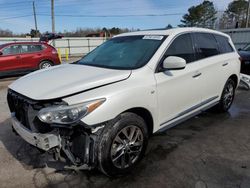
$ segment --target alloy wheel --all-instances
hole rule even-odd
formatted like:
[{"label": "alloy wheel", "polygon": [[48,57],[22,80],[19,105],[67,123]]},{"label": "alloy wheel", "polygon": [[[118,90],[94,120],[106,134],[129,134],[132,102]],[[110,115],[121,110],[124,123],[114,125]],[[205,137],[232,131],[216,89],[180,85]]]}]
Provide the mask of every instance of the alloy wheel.
[{"label": "alloy wheel", "polygon": [[114,166],[121,169],[127,168],[134,164],[138,159],[142,150],[143,146],[143,134],[140,128],[136,126],[132,125],[124,128],[117,134],[111,146],[111,159]]},{"label": "alloy wheel", "polygon": [[52,65],[51,64],[46,62],[47,63],[43,63],[41,67],[41,69],[45,69],[51,67]]},{"label": "alloy wheel", "polygon": [[234,96],[234,87],[232,83],[230,83],[226,86],[225,91],[223,98],[223,103],[225,107],[226,108],[227,108],[232,104]]}]

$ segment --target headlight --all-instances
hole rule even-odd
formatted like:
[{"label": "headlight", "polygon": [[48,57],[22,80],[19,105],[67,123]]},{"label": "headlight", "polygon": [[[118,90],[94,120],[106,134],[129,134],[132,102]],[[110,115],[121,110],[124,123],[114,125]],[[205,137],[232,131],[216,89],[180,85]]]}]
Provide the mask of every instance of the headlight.
[{"label": "headlight", "polygon": [[41,121],[47,123],[52,124],[50,123],[66,124],[70,124],[76,122],[85,116],[93,111],[101,105],[105,100],[106,99],[97,99],[99,100],[95,100],[79,104],[75,105],[68,106],[68,105],[53,106],[51,107],[45,108],[39,111],[38,116]]}]

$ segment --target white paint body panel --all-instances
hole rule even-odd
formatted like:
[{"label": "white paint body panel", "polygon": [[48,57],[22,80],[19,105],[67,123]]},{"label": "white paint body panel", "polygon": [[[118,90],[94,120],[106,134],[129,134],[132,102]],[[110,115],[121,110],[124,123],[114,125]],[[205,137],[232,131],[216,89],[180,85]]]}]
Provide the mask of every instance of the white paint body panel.
[{"label": "white paint body panel", "polygon": [[[106,101],[94,111],[80,120],[90,126],[110,120],[123,112],[133,108],[143,108],[149,111],[152,116],[154,125],[153,132],[163,128],[171,123],[180,119],[179,114],[188,110],[199,104],[205,104],[182,116],[185,117],[210,105],[215,101],[205,102],[214,97],[219,100],[224,86],[227,80],[232,75],[236,75],[239,79],[240,69],[240,65],[239,56],[236,52],[219,55],[197,61],[187,64],[185,69],[155,73],[156,68],[165,51],[177,35],[185,33],[200,32],[205,32],[219,34],[228,37],[227,35],[219,32],[206,29],[190,28],[177,28],[179,29],[148,31],[143,31],[124,34],[117,36],[144,35],[168,35],[167,39],[162,44],[147,64],[142,68],[130,71],[128,70],[115,70],[85,66],[77,65],[68,65],[55,67],[45,71],[39,71],[31,74],[20,79],[9,86],[11,89],[32,99],[39,100],[58,98],[69,95],[69,97],[64,97],[63,100],[70,105],[106,97]],[[193,76],[200,73],[198,77]],[[224,66],[225,62],[228,65]]]}]

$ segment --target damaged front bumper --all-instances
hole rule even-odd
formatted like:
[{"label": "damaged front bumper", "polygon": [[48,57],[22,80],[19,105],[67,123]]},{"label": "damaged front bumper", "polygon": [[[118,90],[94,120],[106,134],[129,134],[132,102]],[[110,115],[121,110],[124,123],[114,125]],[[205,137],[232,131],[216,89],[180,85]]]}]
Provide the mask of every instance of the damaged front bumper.
[{"label": "damaged front bumper", "polygon": [[50,133],[42,134],[38,133],[34,133],[29,130],[25,127],[24,127],[13,115],[11,119],[13,128],[15,130],[17,134],[21,136],[25,141],[34,146],[45,151],[47,151],[53,148],[58,147],[60,148],[61,146],[61,138],[58,132],[54,131]]},{"label": "damaged front bumper", "polygon": [[99,130],[100,132],[100,126],[98,129],[94,129],[95,133],[94,132],[90,133],[81,129],[71,130],[67,129],[65,130],[58,128],[54,129],[50,132],[46,133],[40,133],[32,132],[32,130],[27,129],[23,124],[19,122],[17,118],[13,114],[11,118],[13,130],[20,136],[28,143],[36,147],[53,155],[55,160],[67,162],[68,161],[69,166],[67,167],[76,170],[90,170],[96,167],[96,150],[98,135]]}]

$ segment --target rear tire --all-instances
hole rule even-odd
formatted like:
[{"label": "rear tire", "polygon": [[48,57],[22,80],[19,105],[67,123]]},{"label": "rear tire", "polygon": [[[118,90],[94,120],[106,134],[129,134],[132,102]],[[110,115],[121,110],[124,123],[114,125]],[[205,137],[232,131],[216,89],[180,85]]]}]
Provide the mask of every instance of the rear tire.
[{"label": "rear tire", "polygon": [[53,66],[53,63],[49,61],[45,60],[47,61],[42,61],[39,65],[39,69],[45,69],[50,67]]},{"label": "rear tire", "polygon": [[148,133],[146,124],[144,120],[139,116],[133,113],[127,112],[118,116],[115,120],[105,127],[100,137],[100,142],[98,148],[98,165],[100,170],[106,175],[114,177],[124,175],[130,172],[139,162],[144,156],[148,141]]},{"label": "rear tire", "polygon": [[236,84],[234,80],[230,78],[229,78],[226,83],[223,90],[219,104],[215,107],[217,107],[217,111],[222,112],[227,112],[230,108],[233,102],[235,95]]}]

